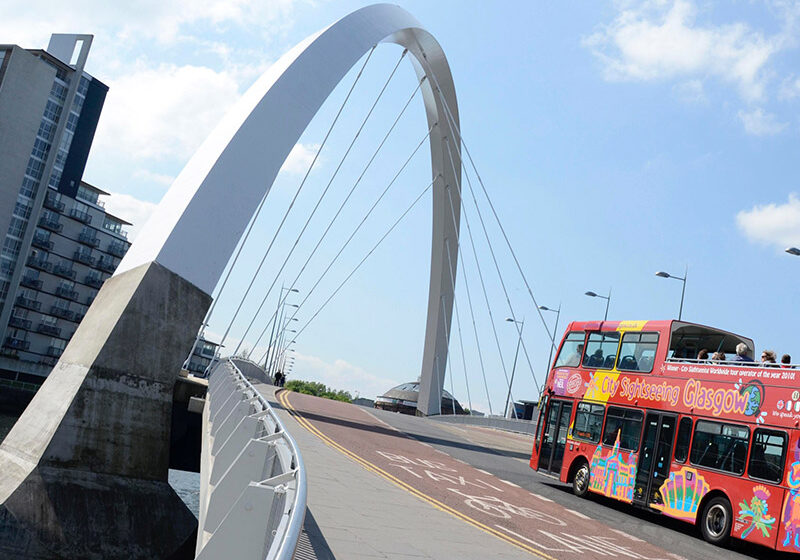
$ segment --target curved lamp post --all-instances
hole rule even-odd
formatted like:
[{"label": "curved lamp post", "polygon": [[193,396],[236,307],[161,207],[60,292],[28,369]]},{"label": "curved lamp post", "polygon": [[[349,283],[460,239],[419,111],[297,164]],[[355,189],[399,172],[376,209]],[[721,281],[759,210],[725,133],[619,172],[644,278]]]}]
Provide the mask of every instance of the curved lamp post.
[{"label": "curved lamp post", "polygon": [[606,308],[604,317],[604,321],[606,321],[607,320],[608,310],[609,309],[611,289],[609,289],[609,295],[607,296],[603,296],[596,293],[592,291],[588,291],[584,294],[590,297],[597,297],[608,300],[607,301]]},{"label": "curved lamp post", "polygon": [[686,279],[688,276],[688,265],[686,271],[684,277],[678,277],[662,271],[657,272],[656,276],[663,278],[670,278],[682,281],[683,284],[679,312],[678,320],[680,321],[682,316],[682,310],[684,299],[686,283]]}]

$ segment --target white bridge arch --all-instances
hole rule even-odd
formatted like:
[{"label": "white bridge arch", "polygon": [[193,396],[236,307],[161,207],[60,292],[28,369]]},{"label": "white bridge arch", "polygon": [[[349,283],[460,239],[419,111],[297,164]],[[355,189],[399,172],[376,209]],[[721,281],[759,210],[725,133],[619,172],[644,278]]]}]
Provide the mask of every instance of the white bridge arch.
[{"label": "white bridge arch", "polygon": [[[459,186],[461,167],[458,149],[446,147],[450,130],[459,128],[457,102],[451,72],[440,45],[408,12],[395,5],[379,4],[362,8],[301,42],[271,67],[244,95],[197,151],[172,185],[117,270],[115,276],[154,261],[211,294],[259,202],[272,185],[284,161],[324,101],[349,70],[369,49],[381,42],[395,43],[407,48],[419,79],[427,76],[421,87],[429,125],[433,186],[433,224],[430,286],[418,408],[424,415],[438,413],[443,386],[453,299],[449,251],[455,275],[460,207]],[[455,223],[449,197],[453,199]],[[453,187],[449,196],[446,187]]]}]

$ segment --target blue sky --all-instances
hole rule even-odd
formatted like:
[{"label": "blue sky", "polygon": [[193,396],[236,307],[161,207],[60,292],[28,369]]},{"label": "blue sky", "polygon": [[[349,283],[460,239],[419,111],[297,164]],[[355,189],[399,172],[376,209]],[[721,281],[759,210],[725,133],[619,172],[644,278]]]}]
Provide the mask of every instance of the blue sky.
[{"label": "blue sky", "polygon": [[[455,79],[464,136],[539,304],[562,307],[560,333],[568,321],[602,318],[605,301],[584,296],[584,291],[612,292],[609,319],[663,319],[677,317],[681,283],[654,277],[657,269],[680,275],[689,266],[683,318],[752,336],[758,347],[791,353],[800,363],[800,342],[790,322],[798,306],[800,259],[783,253],[785,246],[800,245],[800,204],[797,168],[800,130],[800,5],[792,2],[655,2],[575,3],[411,1],[401,3],[442,43]],[[89,0],[69,4],[10,0],[0,8],[0,41],[42,49],[52,31],[95,34],[88,70],[111,87],[84,179],[114,193],[108,207],[140,226],[198,145],[230,106],[269,65],[300,40],[366,3],[346,1],[134,1],[121,8],[112,3]],[[430,244],[430,201],[427,196],[299,337],[294,375],[371,397],[419,374],[427,297]],[[387,44],[378,48],[320,159],[264,268],[244,309],[254,310],[401,51]],[[422,103],[416,98],[371,170],[297,288],[306,289],[426,131]],[[288,283],[416,84],[410,63],[404,62],[331,189],[331,194],[296,250],[303,258],[276,281]],[[489,389],[486,398],[462,281],[457,289],[471,398],[476,409],[500,411],[507,387],[470,252],[465,258]],[[428,183],[428,153],[420,151],[333,272],[297,315],[302,326],[390,224]],[[300,181],[355,73],[350,74],[332,95],[301,141],[278,180],[252,236],[263,247]],[[549,340],[495,226],[489,226],[517,316],[526,318],[525,339],[538,381],[543,380]],[[503,358],[509,374],[517,337],[484,244],[478,245]],[[222,334],[261,254],[248,245],[234,282],[222,295],[210,330]],[[468,401],[454,321],[451,370],[457,399]],[[531,373],[523,359],[519,362],[513,396],[532,399],[538,396]],[[250,316],[230,329],[234,347]],[[466,213],[476,234],[479,221],[469,201]]]}]

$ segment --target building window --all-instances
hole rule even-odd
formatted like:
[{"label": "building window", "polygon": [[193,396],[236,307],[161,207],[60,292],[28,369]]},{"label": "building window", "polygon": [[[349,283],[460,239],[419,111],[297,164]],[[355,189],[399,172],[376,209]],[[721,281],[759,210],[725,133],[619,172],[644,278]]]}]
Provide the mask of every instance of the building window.
[{"label": "building window", "polygon": [[97,204],[99,195],[96,191],[89,189],[82,185],[80,185],[76,194],[76,198],[86,201],[93,204]]},{"label": "building window", "polygon": [[62,111],[62,107],[53,101],[48,99],[45,109],[44,113],[44,117],[55,123],[57,123]]},{"label": "building window", "polygon": [[57,82],[54,82],[50,92],[52,96],[59,101],[63,102],[66,98],[67,94],[67,88]]},{"label": "building window", "polygon": [[103,228],[107,230],[111,231],[115,233],[121,233],[122,225],[121,223],[108,216],[106,216],[103,224]]}]

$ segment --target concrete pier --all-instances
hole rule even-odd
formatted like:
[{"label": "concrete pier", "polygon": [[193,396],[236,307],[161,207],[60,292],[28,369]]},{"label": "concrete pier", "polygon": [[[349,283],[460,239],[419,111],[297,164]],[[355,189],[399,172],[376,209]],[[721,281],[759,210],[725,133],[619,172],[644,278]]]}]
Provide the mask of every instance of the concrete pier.
[{"label": "concrete pier", "polygon": [[208,294],[153,261],[107,280],[54,370],[0,447],[0,557],[29,558],[178,558],[186,542],[193,549],[196,520],[168,484],[170,430],[174,384],[181,364],[212,298]]}]

